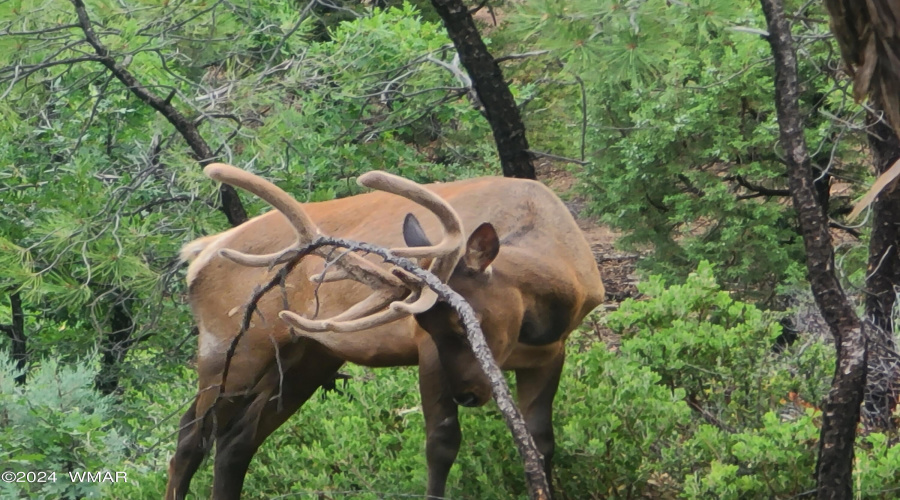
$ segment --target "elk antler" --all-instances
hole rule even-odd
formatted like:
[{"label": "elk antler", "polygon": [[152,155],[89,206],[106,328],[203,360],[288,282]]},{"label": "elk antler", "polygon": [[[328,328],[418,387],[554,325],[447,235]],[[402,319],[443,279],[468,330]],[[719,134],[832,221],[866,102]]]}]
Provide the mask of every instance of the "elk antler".
[{"label": "elk antler", "polygon": [[[345,252],[336,260],[341,269],[310,279],[319,282],[331,282],[349,278],[365,284],[374,290],[373,294],[340,314],[325,320],[311,320],[288,310],[280,311],[279,316],[294,327],[310,332],[338,331],[351,332],[370,328],[428,310],[437,300],[436,293],[412,276],[397,269],[392,273],[351,252]],[[444,282],[448,279],[463,252],[465,243],[461,220],[453,208],[443,199],[417,183],[388,173],[377,171],[364,174],[357,181],[360,185],[402,196],[430,210],[437,216],[443,227],[444,236],[438,244],[422,247],[393,248],[388,251],[395,256],[411,258],[433,258],[428,270]],[[281,251],[263,255],[252,255],[229,249],[220,249],[220,255],[240,264],[255,267],[268,267],[289,260],[304,242],[309,243],[322,233],[306,214],[301,204],[275,185],[255,175],[232,166],[221,164],[211,164],[203,170],[209,177],[247,190],[261,198],[283,213],[297,233],[297,239],[293,243]],[[413,291],[405,300],[398,300],[408,289]],[[325,257],[328,251],[319,248],[315,254]]]},{"label": "elk antler", "polygon": [[[269,254],[253,255],[230,249],[221,249],[219,254],[239,264],[254,267],[270,267],[289,259],[293,252],[301,248],[303,242],[309,243],[321,234],[318,228],[308,217],[301,204],[277,186],[260,177],[230,165],[215,163],[206,166],[204,171],[207,176],[215,180],[242,188],[261,198],[284,214],[297,234],[295,241],[285,249]],[[355,254],[348,254],[341,264],[343,271],[356,280],[364,283],[374,289],[395,288],[405,286],[401,280],[369,261]],[[323,257],[324,251],[316,253]]]}]

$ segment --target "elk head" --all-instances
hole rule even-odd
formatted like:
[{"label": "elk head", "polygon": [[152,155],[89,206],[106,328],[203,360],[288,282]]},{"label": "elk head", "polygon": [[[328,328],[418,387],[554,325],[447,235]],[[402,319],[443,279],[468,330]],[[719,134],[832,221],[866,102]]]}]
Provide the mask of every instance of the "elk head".
[{"label": "elk head", "polygon": [[[439,302],[429,309],[415,315],[416,321],[430,336],[436,348],[440,363],[447,375],[454,402],[462,406],[470,407],[484,405],[491,397],[491,390],[488,381],[473,354],[458,316],[447,303]],[[490,314],[485,305],[498,302],[492,301],[502,298],[502,290],[492,285],[491,264],[500,251],[500,241],[495,229],[490,223],[483,223],[470,234],[463,251],[447,281],[449,286],[465,297],[475,310],[480,322]],[[410,214],[405,218],[403,230],[404,239],[409,247],[427,247],[432,245],[416,218]]]}]

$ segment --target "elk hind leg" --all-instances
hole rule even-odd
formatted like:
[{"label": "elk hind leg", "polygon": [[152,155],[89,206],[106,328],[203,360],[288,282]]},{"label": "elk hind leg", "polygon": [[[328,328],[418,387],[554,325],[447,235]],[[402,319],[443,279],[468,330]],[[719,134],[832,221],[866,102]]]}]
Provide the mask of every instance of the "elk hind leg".
[{"label": "elk hind leg", "polygon": [[544,456],[544,468],[548,483],[552,485],[552,460],[555,450],[555,441],[552,423],[552,406],[558,387],[565,356],[564,351],[560,352],[546,364],[537,367],[516,369],[517,390],[520,408],[523,414],[528,430],[532,435],[539,452]]},{"label": "elk hind leg", "polygon": [[166,500],[183,500],[187,494],[192,477],[196,472],[209,450],[212,429],[208,418],[198,422],[196,415],[197,399],[195,399],[186,413],[182,416],[179,426],[179,433],[176,451],[169,463],[169,479],[166,488]]},{"label": "elk hind leg", "polygon": [[[216,455],[214,469],[213,499],[239,499],[250,462],[261,444],[308,400],[321,385],[332,378],[343,363],[320,346],[310,344],[299,362],[288,368],[282,376],[274,365],[264,379],[273,382],[264,385],[271,388],[260,392],[250,400],[245,410],[232,421],[216,438]],[[279,396],[279,384],[282,392]]]}]

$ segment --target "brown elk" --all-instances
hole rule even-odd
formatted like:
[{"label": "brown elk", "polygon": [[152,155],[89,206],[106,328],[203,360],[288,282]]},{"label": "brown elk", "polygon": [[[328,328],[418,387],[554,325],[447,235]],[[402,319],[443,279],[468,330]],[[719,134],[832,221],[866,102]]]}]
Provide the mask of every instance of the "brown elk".
[{"label": "brown elk", "polygon": [[[551,415],[565,354],[565,338],[604,297],[604,289],[591,250],[567,208],[549,189],[536,181],[489,177],[423,186],[379,171],[366,174],[359,181],[379,191],[326,202],[301,204],[269,182],[232,166],[213,164],[206,168],[208,176],[255,193],[277,209],[222,233],[191,242],[183,248],[183,259],[191,261],[188,271],[190,303],[200,332],[197,364],[200,392],[182,419],[177,449],[170,463],[166,499],[184,499],[193,476],[215,438],[213,498],[239,498],[247,468],[257,448],[323,384],[331,380],[345,361],[373,367],[418,365],[422,408],[426,424],[427,495],[441,497],[461,442],[458,406],[482,406],[491,396],[489,384],[467,344],[455,314],[428,289],[417,289],[411,280],[370,258],[348,253],[337,261],[324,253],[303,259],[284,280],[283,292],[263,294],[252,323],[235,347],[224,389],[221,385],[228,348],[240,328],[241,316],[256,287],[271,281],[286,250],[299,248],[320,233],[390,247],[393,254],[416,259],[465,298],[475,310],[491,351],[501,368],[516,371],[519,406],[549,472],[554,445]],[[466,239],[463,228],[475,228]]]}]

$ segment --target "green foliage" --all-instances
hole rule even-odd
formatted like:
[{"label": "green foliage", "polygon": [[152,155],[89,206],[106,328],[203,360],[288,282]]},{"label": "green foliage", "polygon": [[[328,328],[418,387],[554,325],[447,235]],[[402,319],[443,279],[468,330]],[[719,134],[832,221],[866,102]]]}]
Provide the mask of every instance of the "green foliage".
[{"label": "green foliage", "polygon": [[684,487],[684,495],[689,498],[716,498],[727,499],[774,497],[778,498],[799,494],[815,487],[814,476],[809,472],[814,470],[819,431],[812,410],[795,419],[786,419],[773,412],[767,412],[762,419],[762,427],[745,429],[739,432],[726,433],[712,426],[702,425],[686,446],[712,457],[707,469],[695,473],[686,480]]},{"label": "green foliage", "polygon": [[74,365],[62,365],[57,358],[47,358],[27,372],[28,385],[17,385],[13,379],[19,374],[6,351],[0,349],[0,462],[4,471],[53,473],[43,478],[46,482],[31,482],[26,480],[19,482],[0,482],[0,496],[7,498],[77,498],[101,494],[103,484],[94,482],[73,482],[67,473],[89,471],[112,470],[125,454],[127,442],[114,423],[114,400],[98,393],[93,387],[98,365],[93,360],[84,360]]},{"label": "green foliage", "polygon": [[[744,419],[760,419],[760,409],[768,407],[771,402],[764,399],[772,396],[770,386],[777,381],[761,370],[772,359],[771,348],[781,328],[773,319],[752,305],[737,301],[717,285],[710,263],[703,262],[695,273],[691,273],[684,284],[667,288],[660,277],[655,276],[640,286],[640,291],[651,299],[644,301],[625,301],[619,310],[609,316],[608,323],[613,331],[628,339],[623,345],[623,352],[636,358],[660,375],[665,385],[684,389],[692,403],[701,406],[715,406],[729,422],[745,424]],[[754,373],[762,376],[754,381]]]},{"label": "green foliage", "polygon": [[[547,0],[523,3],[511,17],[513,28],[530,47],[550,50],[562,65],[558,83],[575,78],[584,88],[586,104],[586,145],[590,163],[577,171],[591,210],[607,223],[626,232],[619,244],[630,250],[652,250],[652,256],[640,262],[645,269],[670,279],[682,279],[702,260],[725,264],[719,269],[724,286],[753,298],[768,298],[777,285],[795,273],[804,255],[793,212],[789,207],[781,152],[777,152],[778,132],[774,108],[771,57],[767,42],[758,33],[766,27],[758,2],[711,0],[692,2],[589,0],[566,1]],[[830,73],[819,70],[832,62],[836,49],[826,36],[827,24],[796,23],[793,28],[800,43],[801,101],[813,163],[819,172],[828,164],[831,174],[843,178],[858,176],[866,161],[858,154],[866,138],[846,128],[857,110]],[[535,118],[528,122],[539,148],[578,158],[572,138],[581,118],[579,87],[573,86],[566,91],[544,92],[537,99]],[[567,113],[553,116],[568,126],[564,128],[554,122],[544,140],[546,108],[563,107]],[[825,17],[818,5],[807,4],[810,17]],[[820,188],[827,190],[828,176],[823,174]],[[831,210],[840,209],[842,203],[830,203]],[[835,155],[841,159],[840,165],[830,164]]]},{"label": "green foliage", "polygon": [[[667,485],[685,498],[788,498],[814,489],[814,471],[821,421],[819,405],[828,390],[834,363],[833,347],[812,339],[778,352],[773,352],[774,340],[781,331],[775,316],[736,300],[715,281],[713,267],[705,262],[680,285],[665,286],[660,276],[652,276],[641,288],[647,300],[629,300],[607,318],[607,325],[623,337],[621,355],[654,372],[664,386],[683,392],[683,404],[693,412],[689,425],[681,427],[678,443],[660,452],[657,469],[668,476],[655,475],[654,485]],[[885,471],[899,464],[884,435],[872,435],[869,444],[862,442],[857,449],[860,464],[855,473],[869,482],[862,491],[866,498],[881,498],[898,485],[896,478]]]},{"label": "green foliage", "polygon": [[[777,192],[785,187],[777,143],[768,47],[755,31],[765,26],[754,2],[686,1],[538,0],[510,5],[510,26],[491,31],[494,54],[538,48],[551,50],[546,58],[503,63],[526,117],[534,149],[588,159],[578,178],[590,209],[626,233],[625,246],[655,252],[643,265],[657,274],[640,288],[648,300],[626,302],[606,323],[624,338],[616,351],[600,343],[570,354],[556,402],[556,485],[564,498],[787,498],[809,491],[823,396],[834,364],[832,346],[810,340],[775,354],[770,347],[779,330],[775,316],[737,297],[763,298],[804,272],[792,212],[780,195],[757,196],[760,187]],[[168,122],[96,62],[77,59],[90,53],[68,1],[22,0],[0,4],[0,165],[0,291],[22,295],[29,354],[28,386],[15,386],[16,369],[0,354],[0,457],[5,468],[18,471],[56,470],[57,483],[0,483],[0,497],[79,497],[160,498],[179,416],[194,395],[193,346],[179,272],[171,265],[181,243],[224,228],[213,185],[201,173],[193,153]],[[217,157],[275,180],[302,201],[320,201],[357,192],[352,178],[369,169],[385,169],[419,181],[440,181],[499,171],[489,129],[453,73],[453,49],[435,15],[404,3],[356,17],[348,10],[308,17],[293,3],[161,2],[92,0],[87,7],[101,42],[143,85],[193,121]],[[314,398],[261,447],[244,490],[248,498],[331,496],[369,498],[420,493],[425,483],[424,430],[414,370],[370,371],[353,367],[347,397]],[[819,69],[834,67],[833,50],[821,23],[798,23],[804,106],[817,169],[831,164],[831,173],[851,180],[858,175],[862,137],[843,125],[855,119],[839,81]],[[495,407],[462,411],[464,441],[447,488],[454,497],[496,499],[525,497],[521,464]],[[861,498],[891,498],[900,464],[894,436],[871,434],[858,443],[856,473]],[[92,354],[103,348],[124,317],[136,329],[114,350],[122,384],[113,398],[92,389],[100,365]],[[127,471],[129,482],[103,487],[61,477],[67,470]],[[196,496],[208,497],[212,471],[208,461],[193,481]],[[854,279],[864,274],[865,254],[851,251],[845,263]],[[0,299],[0,324],[12,324],[12,310]],[[249,213],[258,213],[265,205],[247,198]],[[816,3],[800,15],[821,16]]]},{"label": "green foliage", "polygon": [[[809,488],[815,461],[817,426],[811,410],[796,415],[789,394],[800,394],[809,401],[818,402],[825,394],[833,356],[829,349],[814,349],[810,355],[790,349],[780,354],[771,351],[780,328],[774,317],[749,304],[738,301],[717,285],[711,264],[704,262],[682,284],[666,287],[660,277],[654,276],[640,288],[648,299],[641,301],[628,300],[608,318],[608,325],[623,337],[621,352],[659,374],[661,383],[675,390],[683,390],[685,404],[693,410],[695,416],[679,450],[671,450],[665,460],[671,460],[667,473],[684,473],[684,494],[691,498],[738,498],[797,494]],[[801,364],[795,360],[812,355],[807,372],[800,376],[793,368]]]},{"label": "green foliage", "polygon": [[684,403],[685,392],[682,388],[671,389],[661,384],[661,377],[638,360],[610,352],[604,344],[598,343],[585,352],[575,354],[568,359],[561,390],[557,398],[556,428],[557,454],[555,460],[557,483],[567,498],[613,497],[632,498],[648,492],[664,493],[669,487],[661,480],[668,472],[662,459],[664,450],[679,446],[681,434],[690,424],[690,410]]},{"label": "green foliage", "polygon": [[896,471],[900,465],[900,448],[897,444],[896,436],[891,436],[880,433],[873,433],[860,439],[854,472],[855,482],[861,495],[867,498],[887,499],[896,497],[896,493],[900,487],[900,481],[897,477]]}]

